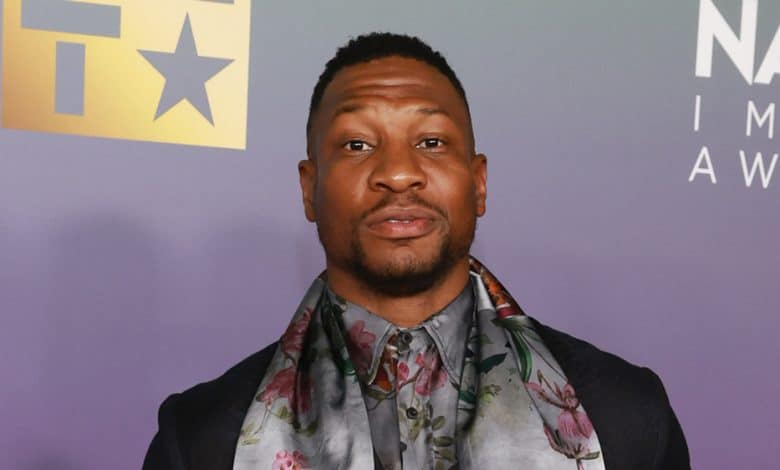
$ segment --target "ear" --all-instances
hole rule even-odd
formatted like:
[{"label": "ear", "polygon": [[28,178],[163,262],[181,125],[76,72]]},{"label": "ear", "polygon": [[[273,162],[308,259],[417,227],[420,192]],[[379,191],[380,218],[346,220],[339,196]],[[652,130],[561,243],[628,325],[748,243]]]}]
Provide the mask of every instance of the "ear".
[{"label": "ear", "polygon": [[483,154],[479,153],[474,156],[471,161],[471,170],[475,185],[476,207],[477,216],[480,217],[484,215],[486,211],[486,202],[487,188],[486,184],[487,176],[487,157]]},{"label": "ear", "polygon": [[316,212],[313,197],[314,197],[317,173],[316,163],[310,159],[299,161],[298,167],[300,184],[305,215],[309,222],[316,222]]}]

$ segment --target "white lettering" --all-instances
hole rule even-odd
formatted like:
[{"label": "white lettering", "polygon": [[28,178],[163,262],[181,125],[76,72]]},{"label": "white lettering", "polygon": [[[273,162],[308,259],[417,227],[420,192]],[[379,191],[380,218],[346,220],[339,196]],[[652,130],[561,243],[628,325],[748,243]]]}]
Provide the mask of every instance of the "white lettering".
[{"label": "white lettering", "polygon": [[689,182],[693,182],[693,181],[697,175],[702,174],[709,176],[712,184],[717,184],[715,173],[707,146],[703,146],[700,152],[693,169],[689,177]]},{"label": "white lettering", "polygon": [[755,83],[766,84],[770,84],[775,74],[780,73],[780,26],[775,34],[770,46],[758,71],[755,77]]},{"label": "white lettering", "polygon": [[748,104],[746,130],[746,136],[750,137],[752,134],[753,121],[755,120],[759,128],[763,127],[764,123],[768,120],[768,130],[767,130],[769,139],[773,139],[774,132],[775,112],[775,103],[771,103],[766,109],[763,114],[759,116],[758,111],[753,101],[749,99]]},{"label": "white lettering", "polygon": [[755,46],[757,22],[758,0],[743,0],[740,33],[739,37],[735,34],[714,4],[712,0],[701,0],[700,5],[696,59],[696,77],[711,77],[714,41],[717,40],[747,83],[751,85],[755,59]]},{"label": "white lettering", "polygon": [[776,152],[773,156],[768,171],[765,171],[764,161],[761,152],[757,152],[750,170],[748,172],[747,163],[747,158],[744,151],[740,150],[740,159],[746,186],[751,187],[757,169],[760,174],[762,185],[764,189],[767,189],[770,183],[778,158],[778,154]]}]

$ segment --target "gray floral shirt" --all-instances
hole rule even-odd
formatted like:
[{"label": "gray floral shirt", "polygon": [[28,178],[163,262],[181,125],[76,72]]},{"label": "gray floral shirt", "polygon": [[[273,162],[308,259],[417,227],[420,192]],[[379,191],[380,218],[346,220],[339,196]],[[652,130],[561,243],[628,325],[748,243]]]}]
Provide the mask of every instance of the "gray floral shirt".
[{"label": "gray floral shirt", "polygon": [[348,351],[353,362],[363,390],[378,469],[448,469],[457,466],[455,436],[457,427],[459,390],[469,332],[473,322],[475,309],[474,290],[471,279],[459,295],[447,306],[415,327],[401,328],[355,304],[342,299],[327,289],[331,301],[343,311],[341,321]]},{"label": "gray floral shirt", "polygon": [[556,470],[605,470],[597,434],[567,377],[535,329],[534,323],[493,275],[472,256],[470,260],[470,283],[453,303],[415,328],[401,329],[326,292],[326,276],[318,276],[307,291],[282,337],[246,414],[236,448],[233,470],[271,470],[402,468],[450,469],[517,468]]}]

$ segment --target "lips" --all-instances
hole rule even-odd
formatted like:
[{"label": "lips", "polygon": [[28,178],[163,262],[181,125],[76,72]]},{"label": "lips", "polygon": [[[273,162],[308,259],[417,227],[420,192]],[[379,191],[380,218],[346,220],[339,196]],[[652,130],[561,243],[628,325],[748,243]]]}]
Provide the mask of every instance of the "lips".
[{"label": "lips", "polygon": [[370,232],[381,238],[396,239],[404,239],[422,237],[433,231],[439,217],[436,212],[417,206],[390,206],[373,213],[365,219],[365,223]]}]

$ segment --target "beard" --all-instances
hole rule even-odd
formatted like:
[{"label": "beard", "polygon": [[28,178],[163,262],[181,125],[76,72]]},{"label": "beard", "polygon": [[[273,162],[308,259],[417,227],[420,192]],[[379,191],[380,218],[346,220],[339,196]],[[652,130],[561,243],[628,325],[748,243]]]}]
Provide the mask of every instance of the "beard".
[{"label": "beard", "polygon": [[351,256],[347,261],[347,265],[352,273],[376,291],[386,296],[399,297],[414,295],[429,290],[439,281],[445,277],[462,257],[468,254],[470,243],[461,245],[460,249],[453,249],[452,237],[448,231],[442,238],[438,248],[428,259],[423,259],[410,255],[405,258],[385,261],[376,266],[369,262],[369,257],[355,233],[351,242]]},{"label": "beard", "polygon": [[[389,297],[404,297],[414,295],[430,289],[447,276],[459,261],[468,255],[476,230],[476,215],[468,228],[459,236],[453,237],[448,217],[445,211],[423,200],[418,195],[410,195],[405,202],[433,210],[440,214],[445,222],[446,231],[441,235],[439,242],[427,256],[417,256],[410,254],[404,257],[372,262],[372,256],[366,250],[360,238],[359,225],[369,214],[395,202],[397,198],[387,197],[374,207],[361,215],[353,225],[350,237],[349,250],[339,264],[374,291]],[[318,223],[318,234],[323,247],[327,247],[321,229]]]}]

